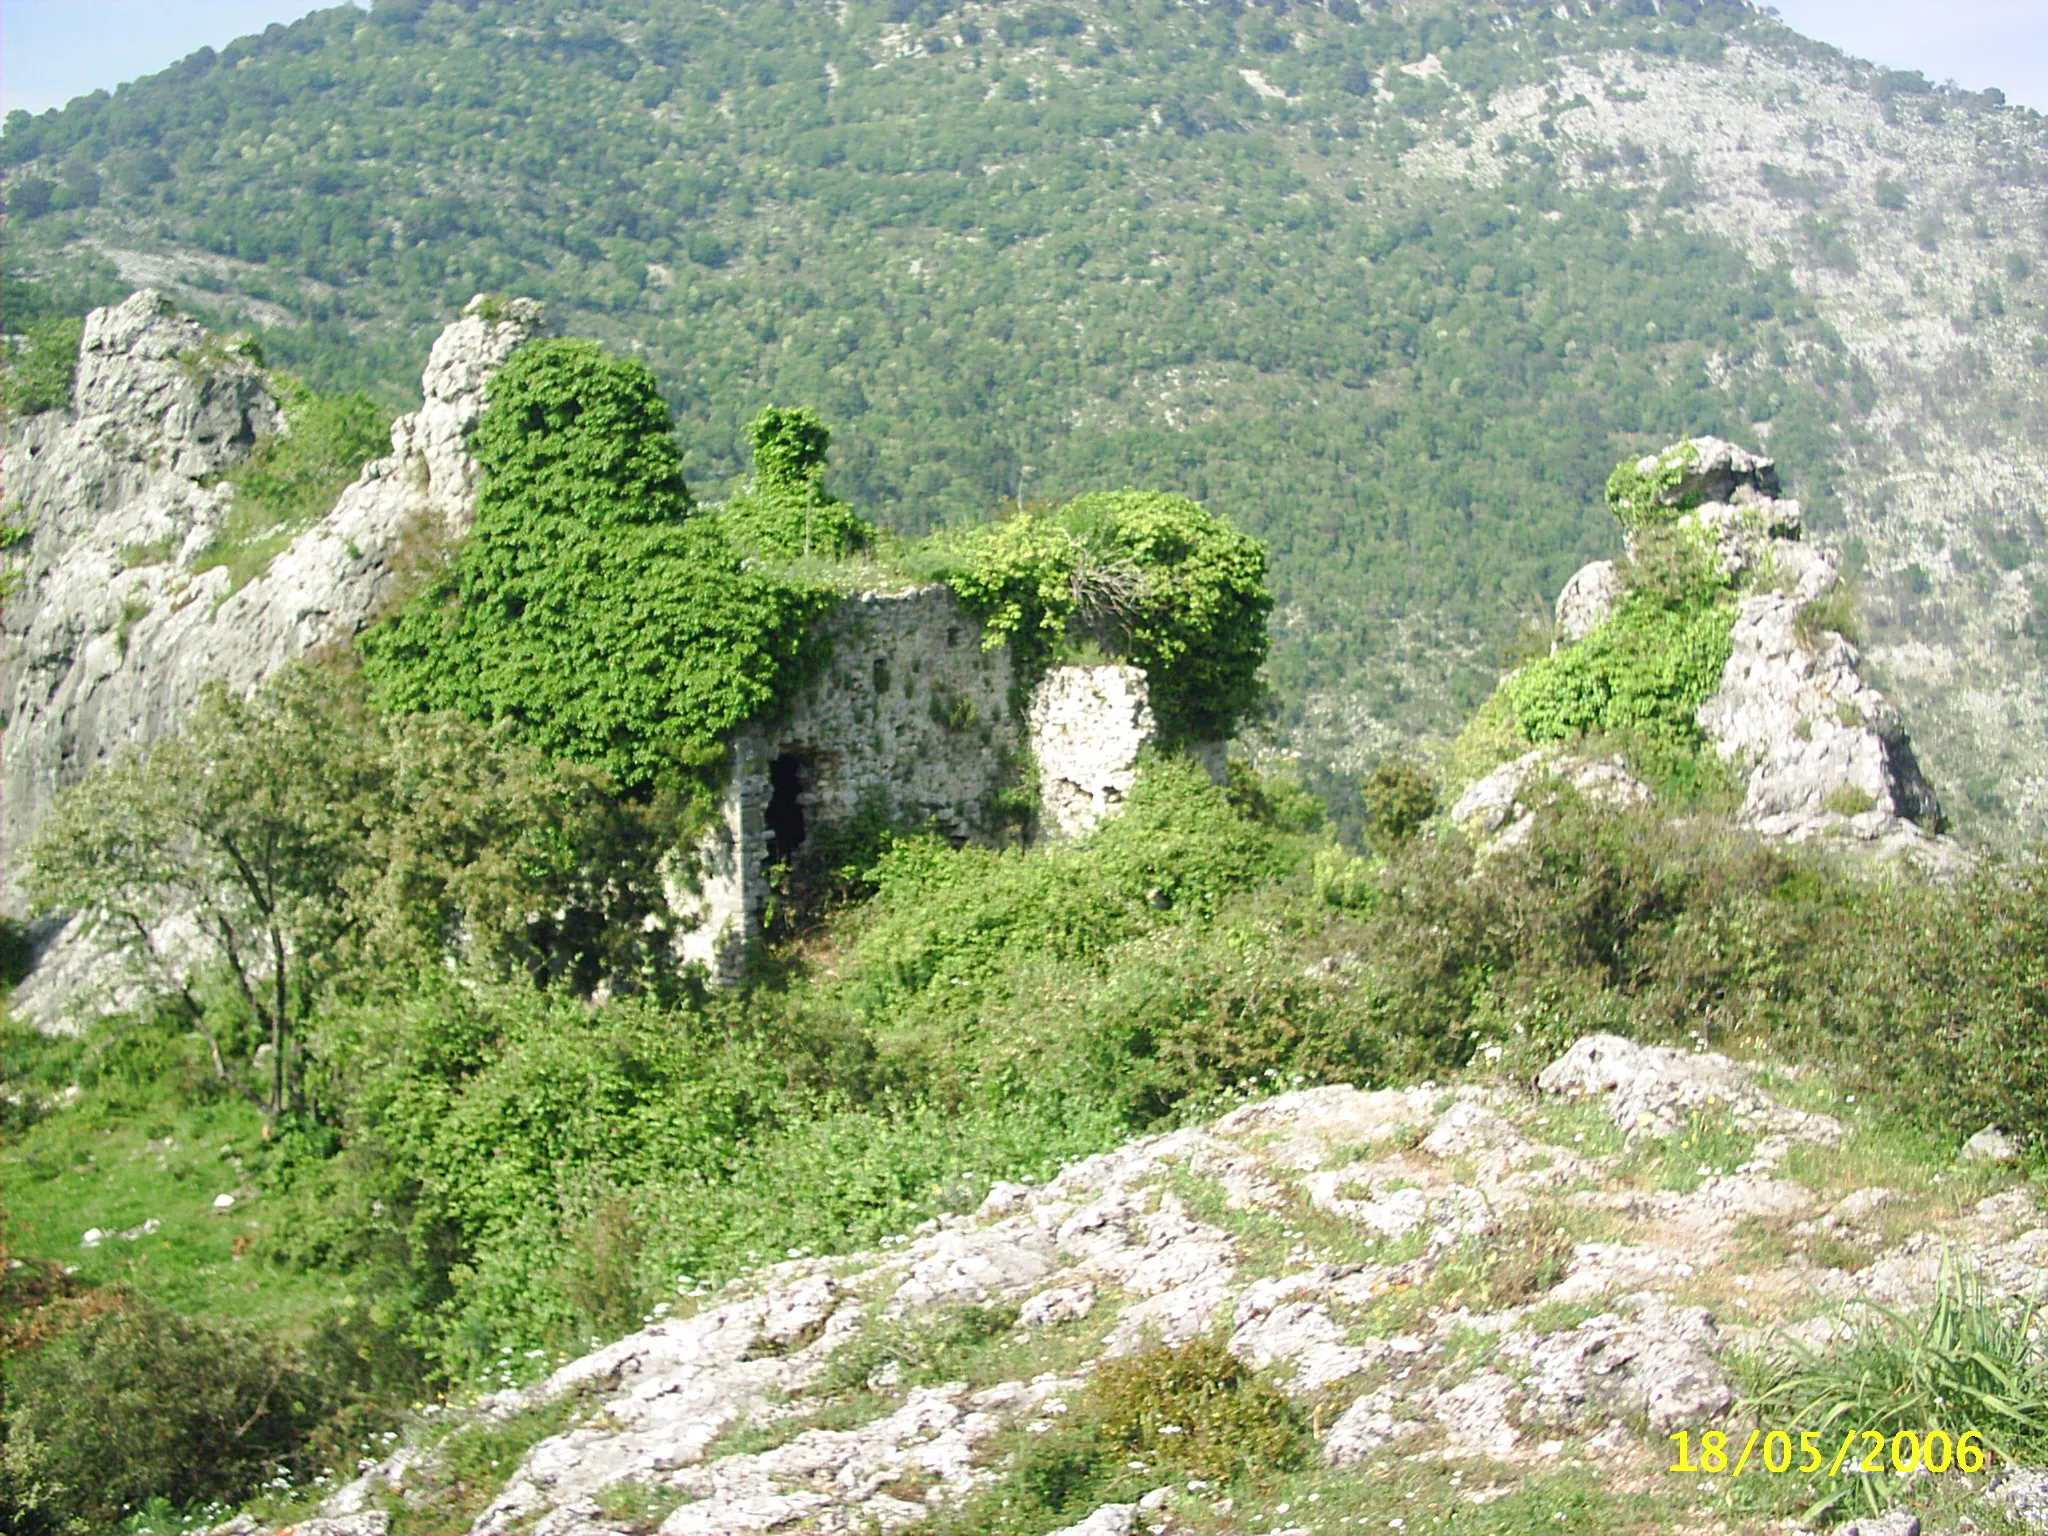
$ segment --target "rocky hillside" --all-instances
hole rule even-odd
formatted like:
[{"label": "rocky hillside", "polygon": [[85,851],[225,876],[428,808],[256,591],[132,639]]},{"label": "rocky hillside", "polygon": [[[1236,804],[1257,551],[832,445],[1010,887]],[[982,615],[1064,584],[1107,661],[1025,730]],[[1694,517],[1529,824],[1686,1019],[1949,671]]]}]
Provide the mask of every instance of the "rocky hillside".
[{"label": "rocky hillside", "polygon": [[1162,6],[861,0],[833,9],[383,0],[368,14],[340,6],[63,111],[9,124],[10,266],[56,302],[108,301],[146,280],[227,324],[255,324],[271,357],[326,385],[365,384],[402,407],[439,321],[479,289],[537,293],[571,329],[644,352],[669,387],[695,482],[742,469],[741,426],[766,399],[811,401],[840,431],[839,483],[870,514],[907,531],[1111,483],[1174,486],[1237,517],[1272,546],[1281,607],[1273,661],[1285,740],[1312,766],[1364,767],[1394,740],[1450,731],[1492,683],[1499,652],[1577,566],[1614,548],[1594,498],[1607,465],[1692,431],[1765,446],[1791,467],[1813,538],[1839,550],[1864,607],[1873,677],[1920,724],[1921,753],[1962,831],[2038,833],[2048,814],[2041,359],[2044,126],[2036,114],[1857,64],[1738,4],[1478,4]]},{"label": "rocky hillside", "polygon": [[245,691],[296,657],[352,638],[390,596],[410,545],[417,553],[465,532],[474,510],[475,470],[467,445],[489,375],[538,325],[538,307],[523,304],[487,319],[472,312],[437,341],[422,386],[426,404],[393,425],[390,456],[371,461],[330,510],[239,581],[227,522],[237,489],[221,477],[247,459],[259,439],[286,430],[285,416],[257,363],[147,289],[90,317],[80,346],[72,410],[36,415],[10,436],[4,470],[17,525],[20,583],[0,623],[0,782],[5,782],[0,844],[14,861],[59,794],[118,748],[174,733],[207,682]]},{"label": "rocky hillside", "polygon": [[[308,1536],[467,1529],[479,1536],[717,1536],[766,1530],[1011,1531],[1068,1536],[1359,1529],[1707,1533],[1807,1530],[1787,1512],[1826,1508],[1864,1534],[2048,1528],[2048,1472],[2007,1466],[1911,1479],[1766,1471],[1760,1459],[1739,1478],[1673,1471],[1678,1435],[1727,1434],[1732,1458],[1752,1430],[1825,1428],[1830,1456],[1863,1411],[1889,1432],[1888,1380],[1825,1425],[1796,1386],[1761,1409],[1751,1400],[1796,1361],[1856,1337],[1876,1377],[1938,1305],[2041,1297],[2048,1221],[1995,1129],[1958,1148],[1904,1142],[1813,1075],[1597,1035],[1581,1040],[1525,1089],[1500,1081],[1367,1092],[1328,1086],[1248,1103],[1211,1124],[1146,1139],[1069,1166],[1044,1185],[998,1184],[979,1209],[840,1259],[793,1258],[707,1294],[688,1277],[643,1329],[563,1366],[538,1385],[414,1423],[402,1448],[280,1529]],[[458,1471],[488,1440],[525,1448],[501,1486],[457,1488]],[[213,1532],[241,1536],[272,1527],[248,1515]]]}]

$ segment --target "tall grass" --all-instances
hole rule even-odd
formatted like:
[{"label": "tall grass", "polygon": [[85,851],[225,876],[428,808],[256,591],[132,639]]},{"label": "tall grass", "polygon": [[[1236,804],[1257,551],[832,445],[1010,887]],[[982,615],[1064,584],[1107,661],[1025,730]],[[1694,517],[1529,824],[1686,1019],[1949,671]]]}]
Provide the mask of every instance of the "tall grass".
[{"label": "tall grass", "polygon": [[[1894,1310],[1863,1302],[1844,1317],[1846,1336],[1820,1349],[1788,1337],[1789,1354],[1759,1367],[1760,1385],[1747,1404],[1767,1430],[1814,1431],[1831,1462],[1847,1437],[1857,1437],[1840,1474],[1801,1518],[1807,1520],[1857,1510],[1874,1515],[1899,1503],[1902,1486],[1915,1475],[1910,1456],[1902,1473],[1890,1450],[1895,1436],[1943,1431],[1956,1441],[1971,1431],[1981,1437],[1987,1472],[2000,1466],[2037,1465],[2048,1452],[2048,1352],[2043,1352],[2039,1306],[1990,1297],[1975,1274],[1953,1263],[1945,1268],[1936,1296],[1925,1310]],[[1886,1448],[1876,1472],[1862,1472],[1866,1430],[1882,1435]]]}]

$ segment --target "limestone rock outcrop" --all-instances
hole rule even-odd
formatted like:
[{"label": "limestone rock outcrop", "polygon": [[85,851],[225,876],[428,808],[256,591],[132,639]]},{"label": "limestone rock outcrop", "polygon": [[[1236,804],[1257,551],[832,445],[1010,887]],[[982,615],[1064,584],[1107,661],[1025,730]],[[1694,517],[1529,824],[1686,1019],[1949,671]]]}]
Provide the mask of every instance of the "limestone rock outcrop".
[{"label": "limestone rock outcrop", "polygon": [[289,429],[257,363],[234,343],[217,341],[151,290],[88,318],[75,381],[75,409],[27,421],[6,445],[5,480],[27,533],[22,586],[0,624],[0,798],[0,844],[11,872],[58,793],[119,747],[169,734],[208,682],[246,691],[296,657],[356,634],[390,597],[408,542],[460,535],[475,512],[476,469],[467,446],[490,374],[544,322],[537,303],[474,301],[435,343],[424,377],[425,404],[393,423],[391,456],[369,463],[325,515],[237,591],[227,565],[211,562],[235,493],[216,478],[246,457],[260,436]]},{"label": "limestone rock outcrop", "polygon": [[1523,841],[1534,827],[1537,811],[1560,787],[1567,786],[1590,799],[1612,807],[1648,805],[1654,798],[1649,788],[1633,776],[1619,758],[1590,760],[1544,746],[1530,751],[1467,786],[1450,812],[1451,823],[1488,849],[1510,848]]},{"label": "limestone rock outcrop", "polygon": [[[1928,1306],[1946,1272],[1968,1271],[1993,1299],[2038,1295],[2048,1221],[2016,1169],[1990,1197],[1933,1182],[1910,1192],[1855,1187],[1854,1128],[1780,1102],[1754,1068],[1722,1058],[1591,1036],[1542,1073],[1537,1092],[1506,1082],[1368,1092],[1332,1085],[1281,1095],[1072,1164],[1044,1184],[996,1184],[976,1212],[942,1217],[864,1254],[791,1258],[715,1291],[700,1287],[642,1329],[525,1386],[422,1419],[399,1448],[291,1529],[355,1533],[435,1478],[436,1436],[551,1406],[557,1421],[474,1517],[470,1536],[609,1536],[608,1494],[625,1489],[663,1535],[909,1529],[981,1494],[1001,1499],[1015,1464],[1003,1451],[1086,1413],[1096,1369],[1145,1347],[1211,1335],[1303,1405],[1322,1465],[1347,1469],[1435,1460],[1498,1497],[1512,1477],[1576,1468],[1586,1477],[1650,1487],[1667,1473],[1670,1432],[1718,1427],[1734,1409],[1737,1359],[1812,1334],[1817,1348],[1853,1319]],[[1076,1533],[1252,1528],[1216,1485],[1140,1462],[1135,1502],[1077,1503],[1041,1525]],[[1007,1345],[914,1375],[918,1338],[951,1308],[1016,1308]],[[1605,1096],[1638,1140],[1597,1151],[1557,1108],[1564,1092]],[[1804,1184],[1754,1171],[1782,1140],[1851,1145],[1851,1156]],[[1381,1220],[1396,1198],[1459,1212],[1458,1231],[1423,1242]],[[1693,1188],[1644,1188],[1644,1154],[1687,1167],[1712,1158]],[[1837,1269],[1847,1215],[1869,1228],[1868,1263]],[[1531,1233],[1569,1261],[1518,1268]],[[1073,1364],[1035,1372],[1030,1352],[1043,1344]],[[1605,1240],[1567,1242],[1590,1211]],[[213,1536],[257,1536],[245,1518]],[[1778,1235],[1760,1259],[1756,1232]]]},{"label": "limestone rock outcrop", "polygon": [[[1899,711],[1862,674],[1862,654],[1842,628],[1847,620],[1839,563],[1833,554],[1804,541],[1801,508],[1783,496],[1774,461],[1721,439],[1702,437],[1640,462],[1645,474],[1677,466],[1651,499],[1709,540],[1723,572],[1734,580],[1737,608],[1731,651],[1718,689],[1697,711],[1698,727],[1743,788],[1740,822],[1767,836],[1798,842],[1816,838],[1901,858],[1943,873],[1961,866],[1962,851],[1941,835],[1940,804],[1921,772]],[[1556,605],[1560,643],[1581,639],[1612,612],[1623,591],[1619,566],[1604,560],[1584,567],[1568,581]]]}]

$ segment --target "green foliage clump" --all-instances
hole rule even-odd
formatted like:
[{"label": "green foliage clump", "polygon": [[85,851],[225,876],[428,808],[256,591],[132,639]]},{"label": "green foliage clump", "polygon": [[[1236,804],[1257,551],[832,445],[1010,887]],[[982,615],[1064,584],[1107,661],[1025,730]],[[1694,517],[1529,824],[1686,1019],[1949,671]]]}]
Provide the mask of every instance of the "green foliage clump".
[{"label": "green foliage clump", "polygon": [[1436,782],[1421,765],[1404,756],[1392,755],[1382,758],[1361,783],[1361,793],[1366,830],[1375,848],[1386,851],[1410,840],[1435,816],[1439,803]]},{"label": "green foliage clump", "polygon": [[1152,706],[1164,739],[1177,743],[1227,739],[1266,699],[1257,673],[1267,651],[1266,621],[1272,606],[1263,545],[1183,496],[1126,490],[1085,495],[1048,516],[1029,512],[958,535],[940,546],[946,579],[985,626],[986,644],[1012,643],[1027,673],[1043,665],[1069,643],[1093,644],[1147,672]]},{"label": "green foliage clump", "polygon": [[1505,757],[1529,744],[1596,739],[1619,746],[1658,786],[1687,800],[1712,792],[1721,782],[1696,721],[1697,709],[1717,691],[1730,653],[1735,616],[1730,578],[1722,572],[1706,537],[1690,526],[1645,522],[1637,530],[1620,601],[1608,617],[1571,646],[1533,659],[1503,679],[1492,702],[1475,719],[1462,746],[1468,756]]},{"label": "green foliage clump", "polygon": [[56,316],[33,323],[19,341],[10,348],[0,392],[0,406],[8,416],[21,417],[70,408],[83,323],[80,318]]},{"label": "green foliage clump", "polygon": [[1155,927],[1167,913],[1177,922],[1210,917],[1229,894],[1279,874],[1289,855],[1280,837],[1231,813],[1225,791],[1211,784],[1200,769],[1183,761],[1160,761],[1150,765],[1119,815],[1100,826],[1086,843],[1032,854],[1015,850],[952,849],[935,836],[897,840],[872,871],[877,890],[858,953],[861,982],[881,999],[978,986],[1028,956],[1074,960],[1100,955],[1110,945]]},{"label": "green foliage clump", "polygon": [[1625,531],[1632,533],[1672,522],[1688,509],[1676,494],[1687,473],[1698,464],[1698,450],[1689,439],[1645,460],[1625,459],[1610,474],[1606,487],[1607,505]]},{"label": "green foliage clump", "polygon": [[1175,1347],[1156,1344],[1099,1365],[1074,1409],[1049,1433],[1022,1438],[1013,1468],[939,1529],[997,1533],[1033,1533],[1068,1523],[1103,1503],[1128,1502],[1162,1481],[1190,1477],[1225,1486],[1299,1468],[1312,1458],[1315,1442],[1306,1413],[1275,1385],[1234,1356],[1221,1341],[1203,1338]]},{"label": "green foliage clump", "polygon": [[0,1441],[0,1494],[27,1516],[27,1532],[108,1531],[154,1498],[185,1508],[213,1500],[239,1501],[281,1469],[304,1475],[318,1469],[308,1457],[314,1433],[341,1403],[342,1393],[294,1352],[249,1330],[182,1318],[139,1300],[122,1299],[50,1344],[9,1364],[4,1443]]},{"label": "green foliage clump", "polygon": [[[380,717],[366,708],[353,676],[291,671],[253,700],[210,690],[181,734],[117,756],[63,797],[30,851],[30,891],[41,909],[84,913],[106,942],[133,957],[208,1045],[218,1081],[263,1106],[272,1119],[301,1104],[300,1037],[310,1017],[338,988],[386,991],[457,956],[480,975],[561,978],[586,987],[641,971],[660,885],[651,864],[673,829],[661,811],[618,804],[601,773],[555,764],[456,715]],[[166,955],[160,935],[171,917],[198,919],[193,949]],[[260,1045],[271,1052],[263,1082],[252,1072]]]},{"label": "green foliage clump", "polygon": [[1573,646],[1530,664],[1503,683],[1523,735],[1529,742],[1566,741],[1589,736],[1644,738],[1656,744],[1690,751],[1701,742],[1695,712],[1717,689],[1732,646],[1733,607],[1712,603],[1689,610],[1626,599],[1612,617]]},{"label": "green foliage clump", "polygon": [[1083,1398],[1082,1413],[1092,1417],[1110,1455],[1142,1456],[1155,1466],[1218,1482],[1261,1471],[1285,1471],[1306,1461],[1314,1444],[1302,1412],[1285,1394],[1236,1357],[1221,1341],[1205,1338],[1177,1347],[1157,1345],[1101,1366]]},{"label": "green foliage clump", "polygon": [[665,406],[645,365],[610,357],[593,343],[550,339],[521,348],[492,381],[474,445],[484,478],[476,527],[443,575],[362,645],[377,699],[388,710],[451,710],[503,727],[552,756],[599,766],[635,793],[678,783],[716,758],[718,738],[783,695],[797,670],[810,624],[829,605],[829,595],[749,569],[713,518],[693,516]]},{"label": "green foliage clump", "polygon": [[342,489],[355,478],[364,462],[389,451],[390,416],[364,394],[321,394],[289,376],[273,375],[272,382],[286,413],[286,431],[261,439],[249,457],[224,477],[236,487],[236,498],[218,538],[197,564],[201,570],[218,565],[230,566],[243,581],[258,573],[292,536],[329,510]]},{"label": "green foliage clump", "polygon": [[766,407],[747,429],[753,451],[754,477],[720,509],[720,522],[737,546],[779,559],[844,556],[867,546],[875,531],[844,502],[828,494],[821,486],[831,434],[815,412],[807,408]]}]

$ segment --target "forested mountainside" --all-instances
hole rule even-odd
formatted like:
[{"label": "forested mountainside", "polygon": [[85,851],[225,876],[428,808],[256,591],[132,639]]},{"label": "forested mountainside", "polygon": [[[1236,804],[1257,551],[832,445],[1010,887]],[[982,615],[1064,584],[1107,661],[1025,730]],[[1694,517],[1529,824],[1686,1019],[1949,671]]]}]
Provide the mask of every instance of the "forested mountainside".
[{"label": "forested mountainside", "polygon": [[2039,829],[2048,810],[2043,415],[2043,122],[2034,114],[1850,62],[1744,7],[1722,4],[1171,5],[878,3],[685,5],[665,0],[382,0],[367,14],[343,5],[7,129],[11,329],[148,279],[220,320],[254,325],[272,362],[403,405],[438,320],[480,289],[537,293],[566,325],[645,355],[672,394],[689,474],[714,482],[742,467],[741,423],[769,398],[811,401],[839,431],[839,482],[866,513],[906,531],[1109,483],[1172,485],[1226,510],[1270,543],[1280,604],[1273,666],[1287,739],[1313,762],[1359,767],[1395,736],[1448,728],[1488,687],[1499,656],[1578,562],[1613,548],[1594,492],[1616,457],[1697,430],[1769,447],[1801,472],[1790,488],[1861,578],[1870,647],[1965,830]]}]

